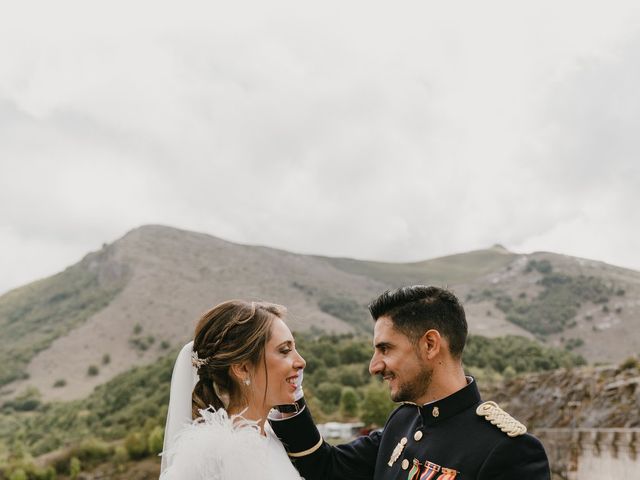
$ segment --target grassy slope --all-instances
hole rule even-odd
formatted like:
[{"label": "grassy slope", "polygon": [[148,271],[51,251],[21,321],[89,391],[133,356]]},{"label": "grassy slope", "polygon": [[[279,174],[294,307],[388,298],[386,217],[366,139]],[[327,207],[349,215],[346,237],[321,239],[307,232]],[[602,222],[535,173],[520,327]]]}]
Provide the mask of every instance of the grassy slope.
[{"label": "grassy slope", "polygon": [[135,367],[100,386],[87,398],[80,400],[39,405],[35,411],[17,412],[6,403],[0,416],[0,436],[8,446],[18,440],[24,444],[28,450],[37,455],[63,446],[76,444],[90,436],[108,440],[123,438],[128,434],[141,428],[148,420],[163,426],[169,395],[169,384],[176,351],[151,364],[143,367]]},{"label": "grassy slope", "polygon": [[323,257],[326,261],[338,268],[347,272],[373,278],[394,287],[413,284],[425,284],[448,285],[469,282],[481,276],[503,268],[518,256],[499,247],[448,256],[414,263],[391,263],[355,260],[351,259]]},{"label": "grassy slope", "polygon": [[9,292],[0,298],[0,375],[0,387],[16,379],[24,377],[27,364],[39,352],[45,349],[57,338],[64,335],[110,303],[126,282],[126,274],[108,276],[100,269],[109,254],[106,250],[89,256],[77,264],[51,277],[27,285]]}]

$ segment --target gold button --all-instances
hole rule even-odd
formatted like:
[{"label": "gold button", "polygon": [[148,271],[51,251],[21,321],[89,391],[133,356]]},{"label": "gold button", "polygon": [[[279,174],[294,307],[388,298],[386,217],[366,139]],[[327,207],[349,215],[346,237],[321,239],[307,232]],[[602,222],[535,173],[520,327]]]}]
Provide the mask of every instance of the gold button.
[{"label": "gold button", "polygon": [[422,431],[419,431],[419,430],[414,433],[414,440],[416,441],[420,441],[422,439],[423,435]]},{"label": "gold button", "polygon": [[432,416],[437,418],[439,415],[440,414],[439,409],[437,406],[435,406],[432,411]]},{"label": "gold button", "polygon": [[400,440],[400,444],[404,446],[405,445],[407,444],[407,439],[408,438],[404,437]]},{"label": "gold button", "polygon": [[403,470],[407,470],[409,466],[409,461],[408,459],[404,459],[402,462],[401,467]]}]

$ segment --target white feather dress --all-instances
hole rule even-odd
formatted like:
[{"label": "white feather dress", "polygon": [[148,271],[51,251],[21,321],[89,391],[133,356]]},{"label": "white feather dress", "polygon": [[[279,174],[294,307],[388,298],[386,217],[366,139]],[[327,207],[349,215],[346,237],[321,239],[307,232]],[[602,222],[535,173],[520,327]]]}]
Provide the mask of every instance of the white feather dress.
[{"label": "white feather dress", "polygon": [[260,430],[257,424],[239,416],[229,417],[224,409],[201,411],[202,418],[185,427],[178,435],[171,450],[162,454],[168,456],[169,466],[160,476],[160,480],[238,480],[242,478],[250,478],[254,480],[300,480],[301,478],[291,463],[284,448],[267,423],[265,426],[266,436],[260,434]]}]

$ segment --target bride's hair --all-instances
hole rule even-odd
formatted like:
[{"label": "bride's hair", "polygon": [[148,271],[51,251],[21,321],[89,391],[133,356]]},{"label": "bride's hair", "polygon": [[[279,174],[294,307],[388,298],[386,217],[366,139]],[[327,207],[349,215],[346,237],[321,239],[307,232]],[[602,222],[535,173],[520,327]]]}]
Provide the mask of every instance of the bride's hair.
[{"label": "bride's hair", "polygon": [[217,305],[203,315],[196,328],[193,349],[198,365],[199,380],[194,388],[192,396],[192,415],[194,419],[200,416],[199,410],[211,406],[216,409],[229,407],[221,400],[222,392],[229,395],[229,404],[236,406],[247,401],[238,379],[231,374],[231,365],[247,361],[252,365],[257,365],[262,358],[266,368],[265,347],[269,339],[274,317],[283,318],[286,312],[285,307],[265,302],[250,302],[239,300],[232,300]]}]

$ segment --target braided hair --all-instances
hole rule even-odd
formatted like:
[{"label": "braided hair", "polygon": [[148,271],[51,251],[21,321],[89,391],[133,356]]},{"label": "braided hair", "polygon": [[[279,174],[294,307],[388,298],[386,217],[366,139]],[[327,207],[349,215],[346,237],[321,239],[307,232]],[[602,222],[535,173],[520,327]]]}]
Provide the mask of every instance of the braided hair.
[{"label": "braided hair", "polygon": [[[199,410],[211,407],[216,409],[241,406],[245,405],[247,400],[236,378],[231,373],[231,365],[247,361],[252,365],[257,365],[261,358],[266,367],[265,347],[270,337],[271,328],[274,318],[283,318],[286,312],[285,307],[275,304],[263,302],[249,302],[241,300],[231,300],[217,305],[203,315],[199,321],[195,330],[193,350],[200,360],[198,368],[199,380],[194,388],[192,395],[192,415],[194,419],[200,416]],[[228,395],[229,406],[221,398],[221,391]]]}]

